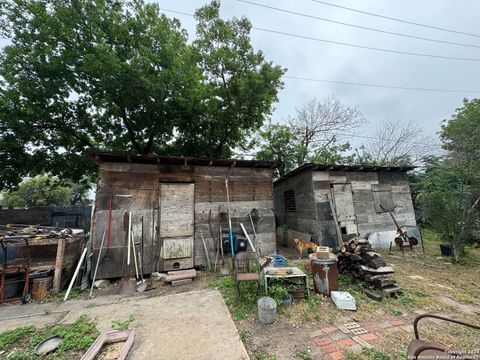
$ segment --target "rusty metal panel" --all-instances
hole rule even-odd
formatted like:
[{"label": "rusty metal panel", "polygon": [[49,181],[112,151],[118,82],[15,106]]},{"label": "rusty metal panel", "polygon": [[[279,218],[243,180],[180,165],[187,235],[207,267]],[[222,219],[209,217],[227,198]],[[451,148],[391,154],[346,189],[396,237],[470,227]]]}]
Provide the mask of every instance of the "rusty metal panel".
[{"label": "rusty metal panel", "polygon": [[193,253],[192,254],[193,246],[193,237],[187,237],[183,238],[163,238],[163,259],[170,259],[187,258],[192,257]]},{"label": "rusty metal panel", "polygon": [[160,227],[160,237],[165,238],[180,237],[193,236],[194,232],[194,184],[165,183],[160,185],[161,202]]}]

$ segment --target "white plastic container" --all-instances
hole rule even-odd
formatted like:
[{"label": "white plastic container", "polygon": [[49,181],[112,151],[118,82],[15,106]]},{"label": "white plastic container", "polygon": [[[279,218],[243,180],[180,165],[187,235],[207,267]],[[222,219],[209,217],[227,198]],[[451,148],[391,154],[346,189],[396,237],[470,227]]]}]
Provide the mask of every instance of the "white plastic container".
[{"label": "white plastic container", "polygon": [[332,300],[338,308],[346,310],[356,310],[356,301],[350,293],[342,291],[331,291],[330,294]]},{"label": "white plastic container", "polygon": [[259,321],[263,324],[270,324],[274,322],[275,320],[276,311],[276,307],[277,305],[275,300],[269,297],[263,297],[258,300],[257,304],[258,308],[258,313]]}]

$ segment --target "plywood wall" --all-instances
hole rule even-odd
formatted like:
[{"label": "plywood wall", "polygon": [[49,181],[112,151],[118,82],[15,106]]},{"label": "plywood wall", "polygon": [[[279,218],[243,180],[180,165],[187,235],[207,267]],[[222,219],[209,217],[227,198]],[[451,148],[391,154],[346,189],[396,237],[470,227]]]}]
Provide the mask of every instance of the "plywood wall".
[{"label": "plywood wall", "polygon": [[134,266],[126,267],[126,245],[127,233],[124,224],[124,216],[131,210],[135,240],[139,243],[141,236],[141,218],[144,218],[145,272],[150,273],[158,270],[160,253],[159,230],[159,215],[158,210],[161,197],[159,189],[161,183],[191,183],[195,185],[194,200],[194,241],[193,264],[198,267],[207,264],[201,237],[203,235],[212,261],[215,256],[215,247],[220,225],[227,227],[227,209],[225,181],[225,174],[229,172],[229,185],[233,228],[239,230],[239,222],[243,223],[250,235],[254,234],[247,214],[253,209],[257,209],[260,219],[257,230],[264,255],[275,252],[275,224],[273,204],[272,170],[260,168],[237,168],[198,166],[104,163],[100,165],[96,201],[96,211],[93,232],[93,251],[95,264],[103,232],[108,226],[109,201],[112,199],[111,251],[114,261],[111,266],[100,266],[97,278],[117,277],[134,274]]}]

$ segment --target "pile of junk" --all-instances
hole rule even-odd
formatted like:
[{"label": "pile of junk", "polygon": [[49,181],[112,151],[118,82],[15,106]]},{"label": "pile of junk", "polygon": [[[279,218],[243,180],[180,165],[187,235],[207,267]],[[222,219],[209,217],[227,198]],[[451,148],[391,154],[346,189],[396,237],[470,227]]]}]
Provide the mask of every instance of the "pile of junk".
[{"label": "pile of junk", "polygon": [[[25,304],[32,299],[43,300],[51,289],[55,293],[64,288],[68,281],[72,277],[73,271],[87,240],[83,230],[77,229],[61,229],[53,227],[26,225],[0,225],[0,302],[20,300]],[[80,282],[88,278],[88,270],[82,268],[84,276],[78,278]]]}]

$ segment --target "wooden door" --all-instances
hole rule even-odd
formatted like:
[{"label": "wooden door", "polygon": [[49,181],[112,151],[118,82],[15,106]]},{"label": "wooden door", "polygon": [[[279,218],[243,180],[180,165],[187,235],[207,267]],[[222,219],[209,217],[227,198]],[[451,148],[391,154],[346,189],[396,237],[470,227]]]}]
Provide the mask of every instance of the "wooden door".
[{"label": "wooden door", "polygon": [[340,184],[333,184],[333,189],[332,189],[336,213],[340,229],[344,235],[351,234],[357,234],[358,231],[356,221],[356,217],[354,207],[353,199],[352,188],[350,183],[344,183]]},{"label": "wooden door", "polygon": [[184,269],[193,267],[194,229],[194,184],[165,183],[160,185],[160,228],[159,232],[161,243],[161,251],[160,255],[161,263],[160,269],[164,271],[178,269]]}]

